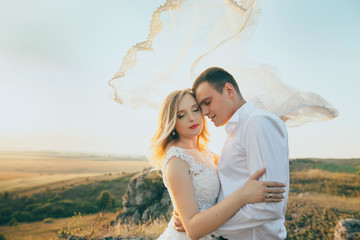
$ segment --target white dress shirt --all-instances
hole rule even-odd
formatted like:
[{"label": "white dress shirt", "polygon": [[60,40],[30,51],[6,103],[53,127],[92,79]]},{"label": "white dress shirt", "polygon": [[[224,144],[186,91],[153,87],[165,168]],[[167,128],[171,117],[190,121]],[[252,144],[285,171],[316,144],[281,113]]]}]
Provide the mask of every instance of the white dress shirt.
[{"label": "white dress shirt", "polygon": [[231,218],[215,232],[215,235],[231,239],[259,240],[282,239],[286,239],[286,230],[284,224],[289,188],[289,169],[288,146],[288,138],[286,126],[280,118],[273,114],[256,108],[253,103],[248,102],[238,109],[225,126],[228,136],[223,147],[218,164],[218,168],[221,184],[221,188],[218,200],[219,202],[232,193],[243,186],[251,174],[263,167],[266,167],[266,173],[258,180],[265,181],[278,181],[286,184],[286,189],[285,197],[282,202],[276,203],[262,203],[248,204],[244,206]]}]

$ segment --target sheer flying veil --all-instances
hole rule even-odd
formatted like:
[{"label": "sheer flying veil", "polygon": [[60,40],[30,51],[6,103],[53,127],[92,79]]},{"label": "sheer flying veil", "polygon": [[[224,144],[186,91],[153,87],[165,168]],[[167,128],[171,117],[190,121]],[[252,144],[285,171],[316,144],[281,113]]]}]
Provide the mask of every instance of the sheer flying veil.
[{"label": "sheer flying veil", "polygon": [[287,119],[286,123],[289,127],[302,125],[310,121],[334,119],[339,113],[324,99],[316,93],[299,91],[289,87],[279,79],[276,69],[266,64],[255,64],[245,54],[246,44],[256,27],[260,11],[256,0],[168,0],[155,10],[150,25],[150,31],[146,41],[138,43],[128,50],[117,73],[109,82],[114,91],[114,100],[131,108],[135,109],[141,106],[146,106],[155,108],[159,107],[165,96],[173,90],[191,87],[194,80],[201,72],[210,67],[216,66],[221,67],[230,72],[238,82],[240,90],[247,101],[253,101],[257,107],[274,113]]}]

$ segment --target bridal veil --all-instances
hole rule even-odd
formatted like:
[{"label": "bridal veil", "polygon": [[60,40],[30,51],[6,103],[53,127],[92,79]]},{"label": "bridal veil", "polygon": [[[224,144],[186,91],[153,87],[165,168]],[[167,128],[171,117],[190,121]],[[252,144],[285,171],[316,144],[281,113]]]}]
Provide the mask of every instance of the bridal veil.
[{"label": "bridal veil", "polygon": [[154,11],[150,25],[150,31],[148,37],[145,41],[138,43],[128,50],[116,75],[109,81],[109,85],[113,88],[115,101],[128,106],[134,109],[141,106],[159,107],[166,95],[172,91],[191,87],[193,82],[198,75],[207,68],[215,66],[223,68],[232,74],[237,81],[242,94],[247,101],[253,101],[258,108],[267,110],[285,118],[287,127],[298,126],[310,121],[331,119],[336,117],[338,113],[328,102],[316,93],[299,91],[289,87],[280,80],[275,69],[269,65],[253,63],[246,55],[246,44],[256,27],[260,11],[257,0],[168,0]]}]

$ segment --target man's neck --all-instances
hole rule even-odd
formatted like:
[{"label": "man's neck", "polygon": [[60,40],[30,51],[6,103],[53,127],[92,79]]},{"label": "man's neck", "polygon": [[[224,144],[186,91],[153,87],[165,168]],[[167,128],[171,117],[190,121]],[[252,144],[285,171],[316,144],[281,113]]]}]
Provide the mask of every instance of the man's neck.
[{"label": "man's neck", "polygon": [[236,111],[242,107],[246,102],[244,99],[239,99],[235,102],[233,111],[230,118],[234,115]]}]

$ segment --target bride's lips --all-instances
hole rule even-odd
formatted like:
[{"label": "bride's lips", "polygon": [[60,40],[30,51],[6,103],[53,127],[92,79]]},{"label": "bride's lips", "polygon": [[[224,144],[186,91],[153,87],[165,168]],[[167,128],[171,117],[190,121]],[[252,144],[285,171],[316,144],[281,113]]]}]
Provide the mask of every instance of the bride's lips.
[{"label": "bride's lips", "polygon": [[195,129],[199,127],[199,124],[195,124],[190,127],[191,129]]}]

